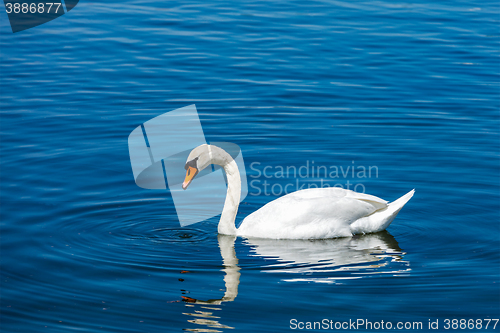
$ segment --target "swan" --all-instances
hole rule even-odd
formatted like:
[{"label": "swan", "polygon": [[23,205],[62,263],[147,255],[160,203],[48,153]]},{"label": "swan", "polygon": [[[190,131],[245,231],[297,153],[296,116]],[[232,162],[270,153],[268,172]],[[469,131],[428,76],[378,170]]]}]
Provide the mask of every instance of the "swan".
[{"label": "swan", "polygon": [[195,148],[190,152],[185,165],[186,176],[181,188],[186,190],[197,174],[211,164],[219,165],[224,169],[227,179],[227,194],[218,227],[218,234],[241,236],[248,238],[296,239],[323,239],[352,236],[356,234],[361,234],[378,232],[386,229],[402,208],[414,194],[412,190],[395,201],[390,203],[375,196],[335,187],[331,188],[316,188],[300,190],[283,196],[265,205],[245,218],[238,229],[235,226],[235,220],[240,200],[241,190],[241,182],[239,170],[233,157],[221,148],[214,145],[203,144]]}]

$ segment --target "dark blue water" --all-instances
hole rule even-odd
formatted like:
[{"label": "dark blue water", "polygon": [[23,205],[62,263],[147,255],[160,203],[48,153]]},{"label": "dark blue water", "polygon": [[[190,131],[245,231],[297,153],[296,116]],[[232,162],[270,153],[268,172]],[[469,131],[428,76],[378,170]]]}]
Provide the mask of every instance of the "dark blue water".
[{"label": "dark blue water", "polygon": [[[482,319],[482,332],[488,319],[500,318],[500,136],[499,109],[500,103],[499,6],[497,1],[414,2],[410,3],[327,1],[163,2],[138,1],[103,3],[82,1],[69,14],[41,26],[12,35],[6,13],[0,14],[1,182],[1,332],[174,332],[183,330],[205,332],[276,332],[290,330],[290,321],[357,320],[423,323],[423,332],[433,320],[444,330],[446,319]],[[218,217],[181,229],[169,192],[139,188],[134,182],[126,140],[132,129],[162,113],[196,103],[207,140],[234,142],[241,147],[249,174],[255,176],[266,167],[315,165],[320,166],[375,166],[378,173],[364,178],[349,174],[327,180],[332,184],[351,185],[391,202],[415,187],[416,194],[385,232],[348,239],[312,241],[263,241],[217,237]],[[239,211],[237,222],[280,194],[277,187],[297,182],[295,177],[277,178],[273,173],[270,178],[249,178],[274,185],[276,195],[260,186],[251,189]],[[311,176],[299,184],[311,184],[320,180]]]}]

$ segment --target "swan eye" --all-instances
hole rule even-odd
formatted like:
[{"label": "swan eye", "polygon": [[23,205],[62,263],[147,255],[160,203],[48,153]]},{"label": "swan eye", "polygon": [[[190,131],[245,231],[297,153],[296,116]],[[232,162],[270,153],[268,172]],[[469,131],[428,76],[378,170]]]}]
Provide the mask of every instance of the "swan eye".
[{"label": "swan eye", "polygon": [[185,166],[185,170],[187,170],[191,167],[192,168],[197,169],[197,163],[198,157],[196,157],[196,158],[190,161],[186,162]]}]

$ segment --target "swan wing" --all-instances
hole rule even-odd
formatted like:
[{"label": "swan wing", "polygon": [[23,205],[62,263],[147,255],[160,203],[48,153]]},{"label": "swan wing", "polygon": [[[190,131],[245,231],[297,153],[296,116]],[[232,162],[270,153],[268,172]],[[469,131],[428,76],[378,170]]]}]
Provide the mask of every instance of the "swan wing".
[{"label": "swan wing", "polygon": [[307,198],[314,199],[324,197],[332,197],[343,198],[345,197],[368,202],[373,205],[377,207],[377,209],[382,209],[387,207],[389,201],[387,201],[375,196],[363,193],[359,193],[351,190],[340,188],[332,187],[334,188],[318,188],[306,189],[294,192],[289,194],[289,196],[306,199]]},{"label": "swan wing", "polygon": [[238,235],[249,237],[284,239],[296,239],[329,238],[345,236],[352,236],[350,225],[358,219],[369,215],[380,209],[387,207],[387,202],[377,197],[338,188],[320,188],[297,191],[279,198],[267,204],[244,219],[238,231]]}]

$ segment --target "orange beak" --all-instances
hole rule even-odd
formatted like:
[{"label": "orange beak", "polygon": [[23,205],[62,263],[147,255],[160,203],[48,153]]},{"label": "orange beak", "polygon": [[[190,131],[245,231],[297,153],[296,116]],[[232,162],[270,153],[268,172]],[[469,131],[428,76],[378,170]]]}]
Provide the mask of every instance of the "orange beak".
[{"label": "orange beak", "polygon": [[182,185],[182,187],[185,191],[189,185],[198,172],[198,170],[194,167],[189,166],[187,169],[185,179]]}]

